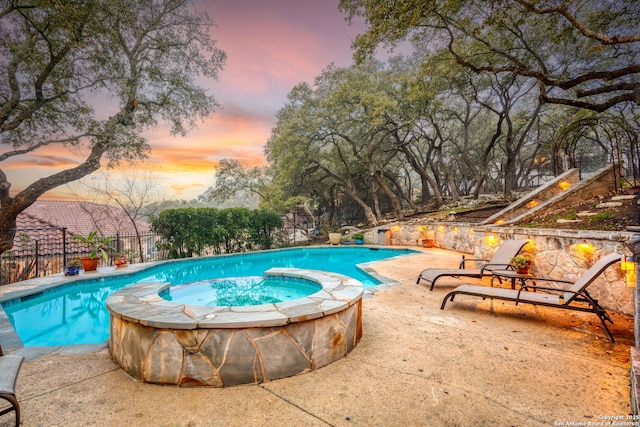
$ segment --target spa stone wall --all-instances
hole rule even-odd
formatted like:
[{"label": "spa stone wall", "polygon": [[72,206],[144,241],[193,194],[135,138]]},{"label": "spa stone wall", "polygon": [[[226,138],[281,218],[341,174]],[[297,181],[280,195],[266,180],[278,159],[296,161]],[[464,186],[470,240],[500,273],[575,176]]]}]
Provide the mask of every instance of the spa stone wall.
[{"label": "spa stone wall", "polygon": [[165,300],[159,294],[171,285],[164,283],[144,282],[131,285],[109,295],[107,305],[111,318],[109,347],[113,360],[132,376],[144,382],[164,385],[225,387],[243,384],[255,384],[308,372],[345,357],[356,347],[362,336],[362,306],[363,286],[359,281],[339,274],[321,271],[290,268],[271,268],[264,275],[300,278],[317,282],[323,289],[304,298],[273,304],[230,307],[184,305]]},{"label": "spa stone wall", "polygon": [[341,312],[322,318],[277,327],[236,329],[205,329],[185,330],[152,328],[120,318],[112,317],[111,332],[111,356],[132,376],[148,383],[185,386],[207,386],[220,387],[244,384],[255,384],[304,373],[321,367],[344,357],[354,349],[362,334],[360,301]]}]

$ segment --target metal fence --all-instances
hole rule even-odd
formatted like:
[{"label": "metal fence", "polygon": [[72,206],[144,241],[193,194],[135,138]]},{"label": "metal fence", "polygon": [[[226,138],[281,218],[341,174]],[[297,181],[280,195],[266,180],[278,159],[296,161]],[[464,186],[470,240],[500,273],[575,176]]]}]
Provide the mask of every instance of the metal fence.
[{"label": "metal fence", "polygon": [[[3,253],[0,257],[0,285],[41,277],[62,272],[65,265],[72,260],[88,256],[91,251],[86,245],[77,242],[65,228],[23,228],[12,230],[0,230],[0,232],[15,232],[14,244],[12,249]],[[144,233],[139,235],[133,234],[116,234],[111,245],[115,250],[109,251],[108,261],[100,260],[99,267],[113,265],[113,259],[117,253],[127,255],[131,263],[141,263],[167,259],[165,254],[161,249],[161,238],[153,233]]]}]

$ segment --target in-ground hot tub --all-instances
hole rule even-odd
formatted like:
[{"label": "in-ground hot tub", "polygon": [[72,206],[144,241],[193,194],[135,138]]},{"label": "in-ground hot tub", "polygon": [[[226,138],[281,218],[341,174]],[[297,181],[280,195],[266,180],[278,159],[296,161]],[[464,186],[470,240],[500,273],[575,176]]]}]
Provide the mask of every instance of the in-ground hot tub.
[{"label": "in-ground hot tub", "polygon": [[163,299],[159,294],[171,285],[164,283],[145,283],[135,284],[113,293],[107,300],[107,307],[111,315],[110,348],[113,360],[132,376],[144,382],[168,385],[221,387],[245,384],[255,384],[308,372],[342,358],[354,349],[362,336],[362,296],[364,291],[361,282],[343,275],[321,271],[286,268],[276,268],[266,271],[265,275],[297,278],[317,282],[323,289],[307,297],[280,303],[232,307],[202,306],[178,304]]}]

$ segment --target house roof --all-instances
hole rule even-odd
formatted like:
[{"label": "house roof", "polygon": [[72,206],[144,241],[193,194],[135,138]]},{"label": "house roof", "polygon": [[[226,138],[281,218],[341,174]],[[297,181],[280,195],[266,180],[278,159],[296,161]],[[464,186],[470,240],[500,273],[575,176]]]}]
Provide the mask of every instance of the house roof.
[{"label": "house roof", "polygon": [[[30,243],[38,241],[40,245],[37,251],[41,254],[50,254],[55,252],[50,243],[51,230],[55,225],[43,220],[34,217],[23,212],[17,217],[17,228],[20,230],[15,234],[12,252],[15,255],[22,256],[33,250]],[[57,231],[53,234],[55,238],[58,233]]]},{"label": "house roof", "polygon": [[[100,235],[114,237],[118,235],[135,235],[135,230],[125,211],[121,208],[81,201],[58,201],[38,200],[17,216],[16,223],[17,232],[14,239],[13,252],[17,257],[31,252],[34,242],[38,242],[38,254],[60,254],[62,250],[62,239],[61,228],[66,228],[66,237],[68,242],[74,234],[87,235],[96,229]],[[146,233],[150,232],[150,226],[146,221],[138,220],[136,224],[140,233]],[[77,243],[69,242],[66,250],[73,252],[77,250]]]},{"label": "house roof", "polygon": [[[119,234],[134,234],[136,231],[125,211],[121,208],[82,201],[59,201],[37,200],[17,217],[17,228],[65,227],[69,233],[74,234],[86,235],[95,230],[105,236],[115,236]],[[137,220],[136,224],[139,232],[144,233],[149,232],[149,224],[145,221]]]}]

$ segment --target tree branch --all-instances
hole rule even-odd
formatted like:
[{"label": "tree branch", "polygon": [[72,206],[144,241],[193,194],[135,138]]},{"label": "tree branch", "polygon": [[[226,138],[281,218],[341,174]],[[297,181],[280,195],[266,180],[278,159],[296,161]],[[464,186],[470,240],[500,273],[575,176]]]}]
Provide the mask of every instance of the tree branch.
[{"label": "tree branch", "polygon": [[577,29],[586,37],[598,40],[600,42],[605,45],[616,45],[636,42],[640,41],[640,34],[625,36],[617,35],[611,36],[591,30],[587,26],[568,10],[568,3],[564,3],[556,7],[538,8],[528,1],[524,0],[515,0],[521,5],[531,12],[542,15],[547,14],[552,14],[557,13],[564,17],[571,25]]}]

